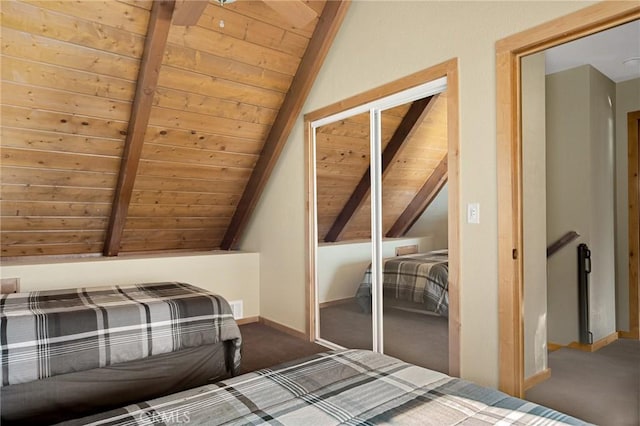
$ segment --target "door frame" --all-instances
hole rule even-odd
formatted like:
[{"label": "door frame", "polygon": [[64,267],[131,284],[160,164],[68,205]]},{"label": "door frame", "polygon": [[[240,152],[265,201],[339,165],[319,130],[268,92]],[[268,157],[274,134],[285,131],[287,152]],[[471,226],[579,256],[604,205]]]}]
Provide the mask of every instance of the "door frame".
[{"label": "door frame", "polygon": [[628,233],[629,243],[628,252],[629,256],[628,273],[629,299],[629,331],[621,333],[622,337],[640,339],[640,293],[639,289],[640,273],[640,177],[640,110],[627,113],[628,169],[628,203],[629,207],[628,214]]},{"label": "door frame", "polygon": [[448,181],[449,195],[448,199],[449,307],[448,327],[449,341],[449,375],[460,376],[460,296],[459,287],[460,267],[459,254],[460,250],[459,165],[459,124],[458,59],[454,58],[444,62],[309,113],[304,116],[305,146],[305,196],[307,215],[305,226],[306,254],[306,333],[310,341],[316,341],[315,279],[316,259],[315,223],[316,207],[313,202],[313,180],[311,163],[313,159],[313,132],[311,123],[320,119],[373,101],[443,77],[447,77],[447,124],[448,146]]},{"label": "door frame", "polygon": [[640,6],[634,2],[605,1],[500,40],[496,43],[497,163],[498,185],[498,271],[499,301],[499,388],[509,394],[522,398],[524,390],[523,270],[522,146],[520,58],[640,18]]}]

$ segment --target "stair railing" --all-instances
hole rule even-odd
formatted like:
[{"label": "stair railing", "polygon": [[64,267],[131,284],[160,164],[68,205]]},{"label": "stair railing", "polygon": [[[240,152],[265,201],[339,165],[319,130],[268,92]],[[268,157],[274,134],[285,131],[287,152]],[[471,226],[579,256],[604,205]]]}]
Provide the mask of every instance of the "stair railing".
[{"label": "stair railing", "polygon": [[576,231],[569,231],[553,243],[547,247],[547,258],[549,257],[574,240],[580,236]]}]

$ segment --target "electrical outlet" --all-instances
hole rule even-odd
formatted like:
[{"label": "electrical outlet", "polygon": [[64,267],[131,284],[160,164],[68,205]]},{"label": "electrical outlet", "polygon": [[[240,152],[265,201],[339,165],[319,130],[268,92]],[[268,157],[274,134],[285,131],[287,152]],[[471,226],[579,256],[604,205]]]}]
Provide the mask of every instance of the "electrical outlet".
[{"label": "electrical outlet", "polygon": [[15,293],[19,292],[19,286],[20,278],[2,278],[0,281],[0,294],[4,294]]},{"label": "electrical outlet", "polygon": [[238,300],[234,301],[229,301],[229,304],[232,310],[233,315],[234,319],[239,319],[243,318],[243,301],[241,300]]},{"label": "electrical outlet", "polygon": [[468,214],[468,223],[473,224],[479,224],[480,222],[480,212],[479,203],[469,203],[467,212]]}]

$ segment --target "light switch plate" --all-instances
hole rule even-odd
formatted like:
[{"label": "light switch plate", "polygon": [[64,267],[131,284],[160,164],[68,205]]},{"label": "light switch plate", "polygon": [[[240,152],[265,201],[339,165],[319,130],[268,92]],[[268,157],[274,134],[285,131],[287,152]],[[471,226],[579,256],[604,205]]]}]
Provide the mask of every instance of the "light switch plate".
[{"label": "light switch plate", "polygon": [[480,222],[480,212],[479,203],[469,203],[467,212],[468,214],[468,223],[473,224],[479,224]]}]

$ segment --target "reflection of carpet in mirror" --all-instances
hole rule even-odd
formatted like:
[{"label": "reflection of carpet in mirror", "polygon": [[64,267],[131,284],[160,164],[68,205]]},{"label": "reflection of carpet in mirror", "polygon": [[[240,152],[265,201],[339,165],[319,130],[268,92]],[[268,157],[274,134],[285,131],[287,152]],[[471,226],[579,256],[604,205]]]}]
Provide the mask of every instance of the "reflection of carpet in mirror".
[{"label": "reflection of carpet in mirror", "polygon": [[[407,362],[441,372],[448,373],[448,318],[405,311],[399,309],[389,308],[384,310],[384,331],[385,353]],[[320,309],[320,337],[327,340],[348,348],[372,349],[372,341],[371,314],[362,313],[360,307],[354,302],[331,306]]]}]

